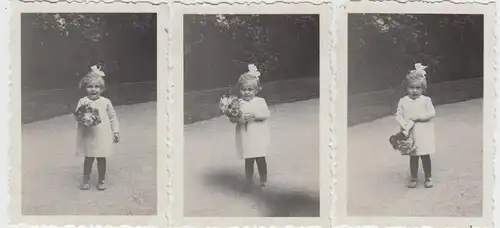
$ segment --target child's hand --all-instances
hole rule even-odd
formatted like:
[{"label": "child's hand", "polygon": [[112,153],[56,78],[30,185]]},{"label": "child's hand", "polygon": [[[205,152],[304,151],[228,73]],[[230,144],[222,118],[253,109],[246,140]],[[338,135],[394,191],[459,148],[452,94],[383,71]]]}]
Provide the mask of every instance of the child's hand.
[{"label": "child's hand", "polygon": [[245,113],[244,115],[243,113],[242,119],[246,122],[255,118],[255,115],[249,113]]},{"label": "child's hand", "polygon": [[113,140],[115,144],[116,143],[120,142],[120,134],[117,132],[115,132],[113,136]]},{"label": "child's hand", "polygon": [[421,119],[417,116],[414,116],[409,119],[414,122],[417,122]]}]

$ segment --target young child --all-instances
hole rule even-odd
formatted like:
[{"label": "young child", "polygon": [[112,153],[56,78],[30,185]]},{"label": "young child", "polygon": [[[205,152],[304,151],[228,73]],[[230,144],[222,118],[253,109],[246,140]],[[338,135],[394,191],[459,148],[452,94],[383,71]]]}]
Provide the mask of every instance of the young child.
[{"label": "young child", "polygon": [[417,176],[419,164],[419,159],[421,159],[425,175],[425,187],[429,188],[433,187],[431,176],[431,160],[430,155],[435,152],[435,140],[434,125],[432,121],[436,114],[431,98],[423,94],[427,88],[425,67],[418,62],[415,67],[406,77],[406,81],[407,95],[399,100],[396,116],[396,120],[400,124],[402,132],[413,139],[416,146],[416,152],[410,156],[410,163],[411,179],[408,184],[409,189],[417,187]]},{"label": "young child", "polygon": [[239,92],[239,96],[242,100],[240,108],[243,114],[241,118],[230,118],[231,122],[236,123],[236,130],[235,137],[238,156],[245,159],[245,171],[247,182],[247,187],[252,188],[254,184],[253,180],[254,170],[254,164],[256,161],[260,179],[260,187],[267,187],[267,168],[266,157],[270,143],[270,132],[266,120],[270,116],[270,112],[267,106],[265,99],[256,96],[261,89],[259,79],[260,73],[252,63],[249,67],[249,71],[240,76],[237,85]]},{"label": "young child", "polygon": [[77,109],[81,106],[86,104],[98,110],[102,122],[95,126],[88,127],[79,123],[77,130],[77,147],[76,151],[77,155],[85,155],[84,161],[83,176],[80,188],[84,190],[90,189],[89,180],[94,160],[97,159],[98,177],[98,182],[97,189],[101,191],[106,189],[105,183],[106,161],[106,157],[112,154],[113,143],[118,143],[120,139],[119,128],[119,123],[111,101],[101,95],[105,88],[104,74],[97,66],[93,66],[88,74],[82,78],[79,85],[81,89],[85,89],[87,95],[78,101]]}]

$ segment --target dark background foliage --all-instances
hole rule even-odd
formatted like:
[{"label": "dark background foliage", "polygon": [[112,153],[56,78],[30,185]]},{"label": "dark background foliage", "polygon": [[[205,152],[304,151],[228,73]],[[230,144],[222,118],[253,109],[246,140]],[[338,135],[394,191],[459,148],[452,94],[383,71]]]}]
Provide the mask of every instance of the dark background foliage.
[{"label": "dark background foliage", "polygon": [[229,86],[235,83],[239,75],[245,72],[248,64],[253,63],[257,65],[262,74],[261,79],[262,83],[302,78],[314,77],[319,78],[319,15],[184,15],[184,91],[186,92],[224,87]]},{"label": "dark background foliage", "polygon": [[428,80],[429,84],[442,82],[483,77],[483,19],[482,15],[406,14],[348,14],[348,60],[349,94],[355,94],[394,88],[399,86],[409,70],[413,69],[414,63],[420,62],[428,66]]},{"label": "dark background foliage", "polygon": [[22,63],[22,82],[23,92],[55,89],[76,88],[81,77],[88,71],[90,66],[97,63],[103,63],[106,76],[106,82],[110,85],[127,82],[156,81],[156,72],[157,64],[156,57],[157,49],[156,14],[133,14],[125,13],[87,14],[29,13],[21,15],[22,43],[21,53]]}]

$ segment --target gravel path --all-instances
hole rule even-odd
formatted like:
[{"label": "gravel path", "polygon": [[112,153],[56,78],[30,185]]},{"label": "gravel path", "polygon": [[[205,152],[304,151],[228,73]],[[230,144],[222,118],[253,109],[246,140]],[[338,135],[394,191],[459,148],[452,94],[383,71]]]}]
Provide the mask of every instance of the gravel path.
[{"label": "gravel path", "polygon": [[[423,188],[422,184],[416,189],[407,189],[405,185],[409,177],[409,159],[405,156],[401,156],[394,151],[388,142],[388,137],[397,131],[398,127],[393,117],[387,117],[368,123],[348,128],[348,201],[347,212],[349,216],[421,216],[444,217],[474,217],[482,215],[482,112],[482,99],[477,99],[464,102],[449,104],[436,107],[437,115],[435,119],[437,148],[437,152],[431,156],[432,161],[434,188],[430,189]],[[420,170],[419,176],[421,180],[424,173]]]},{"label": "gravel path", "polygon": [[[244,181],[244,162],[236,157],[234,138],[235,125],[230,123],[226,118],[220,117],[185,126],[184,177],[184,209],[185,216],[192,217],[300,217],[319,217],[319,99],[311,100],[271,106],[271,117],[268,121],[271,129],[272,149],[267,158],[268,168],[269,188],[264,192],[257,191],[249,193],[243,193],[242,188]],[[257,169],[255,169],[255,177],[258,178]]]},{"label": "gravel path", "polygon": [[79,191],[79,183],[83,168],[83,158],[75,157],[76,123],[71,115],[67,115],[44,121],[40,121],[28,124],[22,125],[22,144],[23,148],[22,161],[22,214],[27,215],[151,215],[156,214],[157,203],[156,182],[156,102],[151,102],[132,105],[115,107],[120,122],[122,141],[115,148],[115,154],[107,160],[107,181],[109,189],[102,192],[96,190],[97,168],[95,162],[91,179],[93,187],[90,191]]}]

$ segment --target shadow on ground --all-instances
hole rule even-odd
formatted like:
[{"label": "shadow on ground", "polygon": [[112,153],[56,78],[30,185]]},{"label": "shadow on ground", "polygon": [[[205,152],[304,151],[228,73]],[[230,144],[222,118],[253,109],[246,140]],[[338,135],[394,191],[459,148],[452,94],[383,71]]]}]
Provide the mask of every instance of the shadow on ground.
[{"label": "shadow on ground", "polygon": [[302,191],[298,191],[293,189],[287,189],[286,186],[270,186],[263,191],[259,189],[255,189],[250,192],[245,192],[244,186],[245,182],[244,176],[236,173],[232,170],[217,170],[207,174],[205,178],[206,184],[213,188],[218,188],[219,191],[230,194],[238,193],[242,197],[248,198],[259,206],[261,210],[265,211],[263,217],[320,217],[320,209],[319,195]]}]

